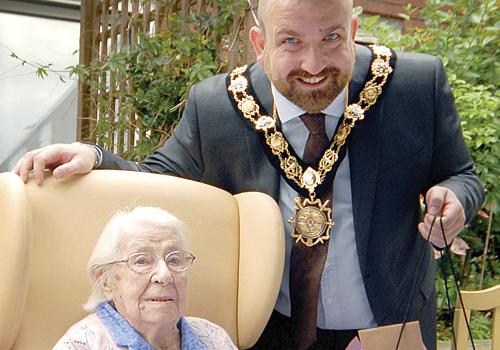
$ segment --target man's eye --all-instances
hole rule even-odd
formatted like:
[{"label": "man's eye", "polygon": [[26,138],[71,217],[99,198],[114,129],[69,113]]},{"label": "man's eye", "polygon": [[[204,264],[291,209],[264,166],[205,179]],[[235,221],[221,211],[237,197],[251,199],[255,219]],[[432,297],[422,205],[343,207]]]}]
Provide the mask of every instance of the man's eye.
[{"label": "man's eye", "polygon": [[330,33],[326,36],[325,40],[330,41],[335,41],[339,39],[340,38],[339,34],[335,33]]},{"label": "man's eye", "polygon": [[294,37],[289,37],[285,39],[285,43],[290,44],[294,44],[298,43],[298,39]]}]

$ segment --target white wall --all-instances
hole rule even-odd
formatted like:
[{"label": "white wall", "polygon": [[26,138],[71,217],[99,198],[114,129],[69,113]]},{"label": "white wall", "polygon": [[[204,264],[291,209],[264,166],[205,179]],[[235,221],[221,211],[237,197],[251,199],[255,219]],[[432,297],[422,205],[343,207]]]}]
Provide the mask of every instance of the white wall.
[{"label": "white wall", "polygon": [[76,82],[69,80],[64,84],[58,75],[52,74],[42,79],[34,75],[35,68],[25,65],[10,56],[11,52],[28,61],[44,64],[52,63],[55,70],[63,70],[68,66],[78,64],[78,54],[73,52],[79,48],[79,23],[67,21],[42,18],[4,13],[0,13],[0,171],[10,170],[13,161],[11,155],[18,152],[25,147],[31,148],[56,142],[72,142],[76,136]]}]

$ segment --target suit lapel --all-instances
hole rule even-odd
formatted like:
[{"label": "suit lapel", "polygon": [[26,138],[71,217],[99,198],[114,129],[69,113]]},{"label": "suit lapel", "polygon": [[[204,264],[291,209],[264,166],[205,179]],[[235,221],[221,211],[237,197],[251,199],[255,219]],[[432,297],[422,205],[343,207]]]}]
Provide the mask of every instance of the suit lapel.
[{"label": "suit lapel", "polygon": [[[278,202],[279,198],[279,192],[280,174],[269,161],[262,148],[263,147],[254,129],[247,123],[245,123],[248,127],[249,132],[245,132],[245,142],[247,149],[247,153],[253,180],[255,184],[255,189],[266,193],[270,195]],[[256,63],[251,67],[250,74],[251,81],[254,92],[263,109],[260,113],[270,115],[272,112],[273,98],[269,82],[263,68],[260,64]]]},{"label": "suit lapel", "polygon": [[[379,148],[379,126],[383,104],[380,99],[368,112],[363,121],[359,122],[353,130],[351,136],[349,143],[349,153],[353,210],[354,225],[358,256],[363,277],[366,278],[365,271],[366,256],[372,218],[378,170]],[[370,50],[367,47],[356,45],[356,63],[350,88],[350,102],[357,101],[362,86],[368,72],[371,56]]]},{"label": "suit lapel", "polygon": [[263,68],[261,64],[256,63],[251,67],[250,74],[251,80],[254,91],[256,96],[258,100],[265,110],[260,112],[263,114],[271,115],[272,112],[273,100],[270,83]]}]

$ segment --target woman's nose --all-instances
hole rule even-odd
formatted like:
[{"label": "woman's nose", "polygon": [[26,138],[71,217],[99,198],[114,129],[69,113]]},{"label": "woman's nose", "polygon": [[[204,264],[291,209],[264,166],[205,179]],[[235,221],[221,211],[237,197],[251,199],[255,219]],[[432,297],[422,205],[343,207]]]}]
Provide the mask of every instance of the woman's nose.
[{"label": "woman's nose", "polygon": [[160,259],[157,264],[156,266],[153,270],[153,274],[150,280],[154,283],[165,285],[171,284],[173,280],[173,276],[172,272],[168,269],[166,262],[162,259]]}]

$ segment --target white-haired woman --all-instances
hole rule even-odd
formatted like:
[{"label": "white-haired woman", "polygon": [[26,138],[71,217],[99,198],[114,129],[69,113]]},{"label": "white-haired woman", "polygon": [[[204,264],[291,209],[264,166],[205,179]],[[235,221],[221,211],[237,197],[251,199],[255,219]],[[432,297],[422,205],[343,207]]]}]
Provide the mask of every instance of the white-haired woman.
[{"label": "white-haired woman", "polygon": [[185,236],[186,228],[184,223],[169,213],[159,208],[147,207],[138,207],[129,212],[121,212],[113,216],[104,229],[88,262],[87,270],[92,282],[92,292],[84,308],[92,313],[71,327],[65,335],[59,340],[54,349],[93,349],[97,350],[118,349],[140,350],[159,349],[236,349],[228,335],[222,328],[204,319],[183,316],[186,306],[187,279],[186,274],[195,257],[189,252]]}]

